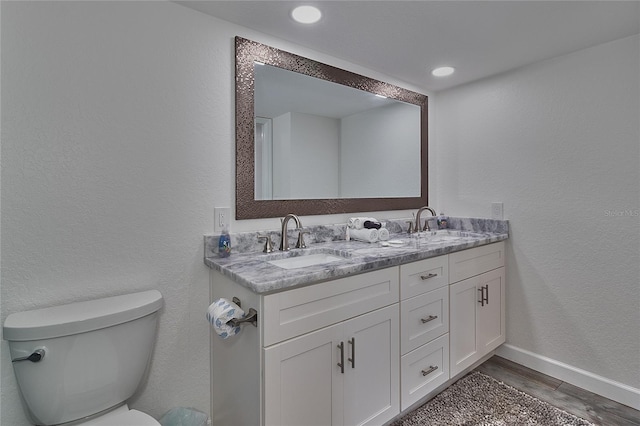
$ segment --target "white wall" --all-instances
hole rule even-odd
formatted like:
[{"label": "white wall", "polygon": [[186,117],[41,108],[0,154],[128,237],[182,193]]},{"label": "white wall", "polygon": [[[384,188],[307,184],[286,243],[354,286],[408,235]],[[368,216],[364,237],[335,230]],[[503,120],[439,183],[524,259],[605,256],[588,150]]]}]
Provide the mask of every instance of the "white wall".
[{"label": "white wall", "polygon": [[[289,167],[291,171],[291,192],[289,198],[306,199],[335,198],[339,196],[339,187],[340,175],[339,171],[340,139],[340,123],[338,119],[309,114],[293,112],[291,124],[291,154]],[[323,179],[318,179],[319,175]]]},{"label": "white wall", "polygon": [[272,164],[273,188],[273,199],[287,199],[291,191],[291,169],[289,166],[291,162],[291,129],[292,113],[286,113],[273,119],[273,147]]},{"label": "white wall", "polygon": [[472,84],[439,93],[430,100],[435,109],[436,140],[431,140],[434,158],[431,177],[437,199],[434,205],[453,215],[489,217],[491,201],[503,201],[511,232],[507,271],[507,344],[640,389],[640,199],[639,62],[640,38],[633,36],[542,62]]},{"label": "white wall", "polygon": [[[2,147],[1,204],[1,322],[10,313],[67,302],[156,288],[164,294],[165,302],[148,382],[132,405],[157,417],[173,406],[191,406],[209,413],[209,328],[204,316],[208,301],[208,269],[203,262],[203,235],[213,232],[213,206],[234,206],[234,115],[233,37],[239,35],[394,84],[402,84],[381,74],[224,22],[169,2],[1,2]],[[17,426],[27,423],[21,407],[6,342],[1,341],[1,424]],[[277,229],[279,220],[275,219],[232,221],[231,231]],[[303,217],[304,225],[344,222],[347,215]],[[391,212],[396,217],[406,217],[409,212]]]},{"label": "white wall", "polygon": [[[214,150],[216,140],[229,133],[232,120],[229,102],[212,102],[218,95],[230,100],[231,84],[210,78],[227,72],[216,58],[229,53],[227,40],[209,43],[217,34],[207,18],[170,4],[46,3],[2,2],[2,278],[2,322],[9,313],[73,301],[156,288],[166,297],[149,379],[135,405],[157,417],[172,406],[193,406],[209,412],[208,347],[209,332],[204,316],[208,298],[208,270],[202,263],[202,234],[212,231],[212,207],[214,200],[229,196],[229,145],[226,141]],[[6,344],[2,341],[2,424],[13,425],[25,424]]]},{"label": "white wall", "polygon": [[[311,199],[334,198],[339,197],[339,157],[340,140],[338,119],[305,113],[289,112],[280,116],[273,118],[274,151],[273,156],[273,199]],[[318,181],[318,176],[324,177]]]},{"label": "white wall", "polygon": [[414,142],[420,139],[420,116],[420,109],[414,105],[398,102],[384,107],[379,107],[346,117],[341,120],[341,196],[346,197],[418,197],[421,192],[420,172],[421,161],[420,154],[420,146]]}]

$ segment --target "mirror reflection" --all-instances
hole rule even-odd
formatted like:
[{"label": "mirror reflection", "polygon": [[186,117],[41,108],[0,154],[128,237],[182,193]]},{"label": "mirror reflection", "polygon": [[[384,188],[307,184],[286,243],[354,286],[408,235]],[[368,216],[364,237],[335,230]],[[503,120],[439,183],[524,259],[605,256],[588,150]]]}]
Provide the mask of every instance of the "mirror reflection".
[{"label": "mirror reflection", "polygon": [[421,110],[419,106],[273,66],[256,62],[254,66],[255,164],[255,200],[313,199],[393,197],[420,197]]},{"label": "mirror reflection", "polygon": [[412,209],[428,204],[427,153],[427,99],[425,95],[240,37],[236,37],[235,87],[236,127],[236,219],[248,219],[284,216],[289,213],[300,215],[314,215]]}]

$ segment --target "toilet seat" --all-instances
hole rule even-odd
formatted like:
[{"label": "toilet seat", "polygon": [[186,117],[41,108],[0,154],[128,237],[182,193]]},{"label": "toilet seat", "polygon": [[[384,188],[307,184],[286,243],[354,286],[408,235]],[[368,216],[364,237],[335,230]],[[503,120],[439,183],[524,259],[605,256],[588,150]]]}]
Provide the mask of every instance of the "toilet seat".
[{"label": "toilet seat", "polygon": [[160,426],[159,422],[147,414],[136,410],[129,410],[127,406],[125,405],[102,416],[95,418],[83,423],[80,423],[76,426]]}]

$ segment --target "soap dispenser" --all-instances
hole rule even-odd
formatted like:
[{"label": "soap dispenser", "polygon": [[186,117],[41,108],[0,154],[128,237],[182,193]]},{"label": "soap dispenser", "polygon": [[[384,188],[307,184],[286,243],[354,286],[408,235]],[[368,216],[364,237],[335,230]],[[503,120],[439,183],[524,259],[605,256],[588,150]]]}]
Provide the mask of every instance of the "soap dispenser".
[{"label": "soap dispenser", "polygon": [[220,236],[218,246],[218,253],[219,257],[229,257],[231,250],[231,245],[230,236],[228,231],[226,227],[224,227]]},{"label": "soap dispenser", "polygon": [[448,217],[444,215],[445,214],[441,212],[440,215],[437,216],[437,225],[438,229],[447,229],[448,225]]}]

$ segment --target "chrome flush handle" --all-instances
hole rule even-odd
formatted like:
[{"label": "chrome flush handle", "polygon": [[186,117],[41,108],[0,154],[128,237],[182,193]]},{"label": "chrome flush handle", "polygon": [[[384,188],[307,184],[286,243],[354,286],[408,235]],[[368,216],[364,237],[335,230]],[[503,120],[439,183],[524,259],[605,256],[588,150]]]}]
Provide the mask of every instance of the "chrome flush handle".
[{"label": "chrome flush handle", "polygon": [[45,350],[41,348],[42,349],[37,349],[31,354],[29,356],[13,359],[12,362],[29,361],[35,363],[39,362],[44,358],[45,354]]}]

